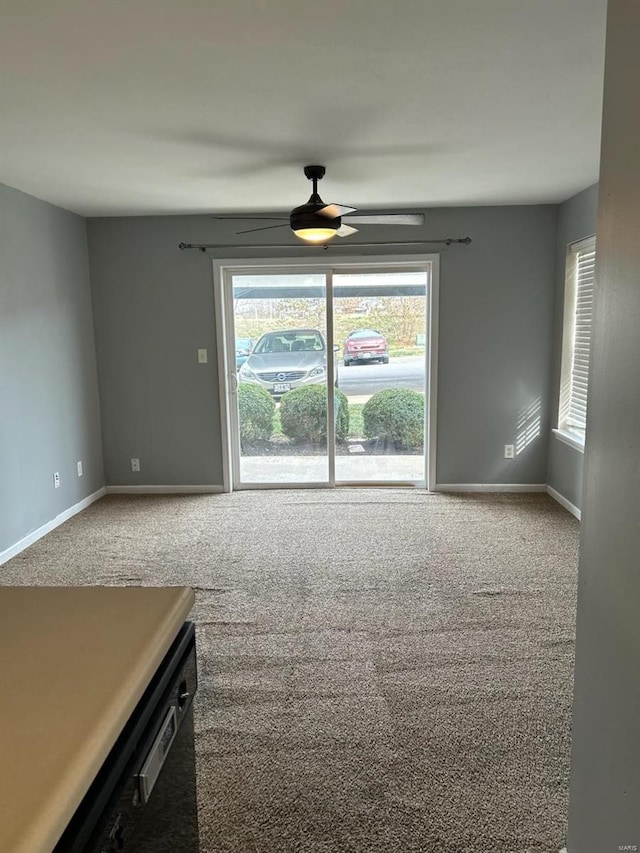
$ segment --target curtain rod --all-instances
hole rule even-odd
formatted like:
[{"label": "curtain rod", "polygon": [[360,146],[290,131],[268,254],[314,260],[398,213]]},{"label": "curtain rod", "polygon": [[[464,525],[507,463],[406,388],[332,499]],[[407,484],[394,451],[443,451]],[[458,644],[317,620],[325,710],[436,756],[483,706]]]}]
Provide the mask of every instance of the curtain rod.
[{"label": "curtain rod", "polygon": [[472,241],[468,236],[464,238],[447,238],[411,241],[390,242],[386,241],[366,243],[352,243],[342,244],[334,243],[321,245],[305,244],[267,244],[263,245],[231,244],[180,243],[178,248],[182,250],[195,249],[205,252],[209,249],[276,250],[287,249],[319,249],[326,250],[330,248],[353,249],[376,247],[417,246],[428,244],[442,244],[448,246],[455,244],[469,245]]}]

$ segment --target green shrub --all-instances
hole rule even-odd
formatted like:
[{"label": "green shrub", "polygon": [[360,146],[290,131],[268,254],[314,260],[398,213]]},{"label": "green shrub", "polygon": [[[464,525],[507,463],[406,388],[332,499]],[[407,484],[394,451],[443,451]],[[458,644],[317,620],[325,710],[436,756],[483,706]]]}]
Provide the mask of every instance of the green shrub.
[{"label": "green shrub", "polygon": [[393,442],[397,448],[418,449],[423,446],[424,436],[424,398],[422,394],[409,389],[387,389],[374,394],[363,407],[363,415],[364,433],[367,438],[377,438]]},{"label": "green shrub", "polygon": [[240,434],[241,443],[250,442],[262,439],[269,439],[273,430],[273,422],[275,411],[275,403],[271,395],[264,388],[252,383],[239,383],[237,390]]},{"label": "green shrub", "polygon": [[336,439],[340,441],[345,441],[349,432],[349,405],[347,396],[342,392],[334,388],[334,399],[335,427]]},{"label": "green shrub", "polygon": [[[280,416],[283,433],[295,442],[307,441],[316,444],[320,444],[326,442],[327,426],[327,388],[323,385],[309,385],[292,390],[283,395],[280,408]],[[334,388],[334,398],[336,429],[336,439],[345,441],[349,430],[348,398],[340,391]]]}]

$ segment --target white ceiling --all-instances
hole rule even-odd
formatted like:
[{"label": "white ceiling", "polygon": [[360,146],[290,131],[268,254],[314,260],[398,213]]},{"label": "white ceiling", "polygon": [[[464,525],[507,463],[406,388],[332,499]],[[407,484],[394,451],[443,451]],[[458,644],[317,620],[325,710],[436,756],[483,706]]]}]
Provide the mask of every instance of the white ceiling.
[{"label": "white ceiling", "polygon": [[559,202],[597,180],[604,54],[605,0],[231,0],[0,0],[0,181],[84,215],[288,209],[305,201],[310,188],[300,168],[316,161],[329,169],[321,188],[324,199],[372,209],[445,205]]}]

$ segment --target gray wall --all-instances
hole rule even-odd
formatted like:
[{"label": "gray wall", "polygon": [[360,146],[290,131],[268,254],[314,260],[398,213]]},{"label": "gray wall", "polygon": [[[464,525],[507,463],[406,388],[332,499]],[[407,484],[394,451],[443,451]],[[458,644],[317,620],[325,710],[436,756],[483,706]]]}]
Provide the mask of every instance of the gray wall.
[{"label": "gray wall", "polygon": [[640,88],[640,63],[638,57],[640,5],[626,0],[609,0],[599,209],[597,228],[597,283],[594,306],[593,355],[590,372],[578,594],[576,658],[568,853],[591,853],[640,848],[640,688],[640,575],[639,566],[640,544],[640,240],[640,113],[634,108]]},{"label": "gray wall", "polygon": [[[16,542],[104,485],[99,411],[85,220],[72,214],[0,184],[0,554]],[[61,473],[61,487],[54,490],[53,472]],[[83,460],[84,477],[77,478],[76,461]]]},{"label": "gray wall", "polygon": [[[572,197],[559,207],[558,216],[558,230],[555,303],[554,312],[554,340],[552,370],[551,393],[552,426],[557,428],[557,411],[560,387],[563,328],[565,271],[567,247],[570,243],[595,234],[598,202],[598,186],[597,184]],[[581,508],[584,453],[564,443],[553,434],[550,439],[547,480],[549,485],[555,489],[577,508]]]},{"label": "gray wall", "polygon": [[[179,251],[179,241],[202,241],[211,236],[211,220],[204,217],[148,217],[88,220],[97,353],[99,367],[106,483],[110,485],[132,484],[175,485],[218,485],[223,483],[211,258],[204,253]],[[209,364],[197,364],[197,348],[209,348]],[[139,457],[142,471],[133,475],[129,459]]]},{"label": "gray wall", "polygon": [[[177,250],[178,242],[241,242],[235,225],[198,216],[99,219],[89,220],[89,239],[101,396],[106,475],[108,484],[222,484],[222,452],[220,436],[211,258],[205,254]],[[440,334],[438,422],[438,482],[443,483],[546,483],[549,425],[549,388],[556,254],[556,206],[428,210],[425,228],[412,230],[411,239],[471,235],[472,246],[441,249]],[[503,444],[516,442],[520,412],[540,401],[541,434],[513,461],[503,459]],[[398,239],[398,231],[376,229],[373,240]],[[196,348],[209,347],[210,364],[197,365]],[[283,242],[282,232],[260,234],[262,241]],[[141,457],[141,474],[130,472],[130,457]],[[223,252],[240,258],[240,250]]]}]

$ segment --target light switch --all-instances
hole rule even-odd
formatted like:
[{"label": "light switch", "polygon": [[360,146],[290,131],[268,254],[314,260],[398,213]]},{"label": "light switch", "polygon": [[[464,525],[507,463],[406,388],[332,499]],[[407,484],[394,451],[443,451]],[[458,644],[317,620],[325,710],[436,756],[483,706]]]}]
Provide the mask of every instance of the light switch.
[{"label": "light switch", "polygon": [[198,363],[204,364],[208,362],[208,351],[205,347],[201,349],[198,349]]}]

